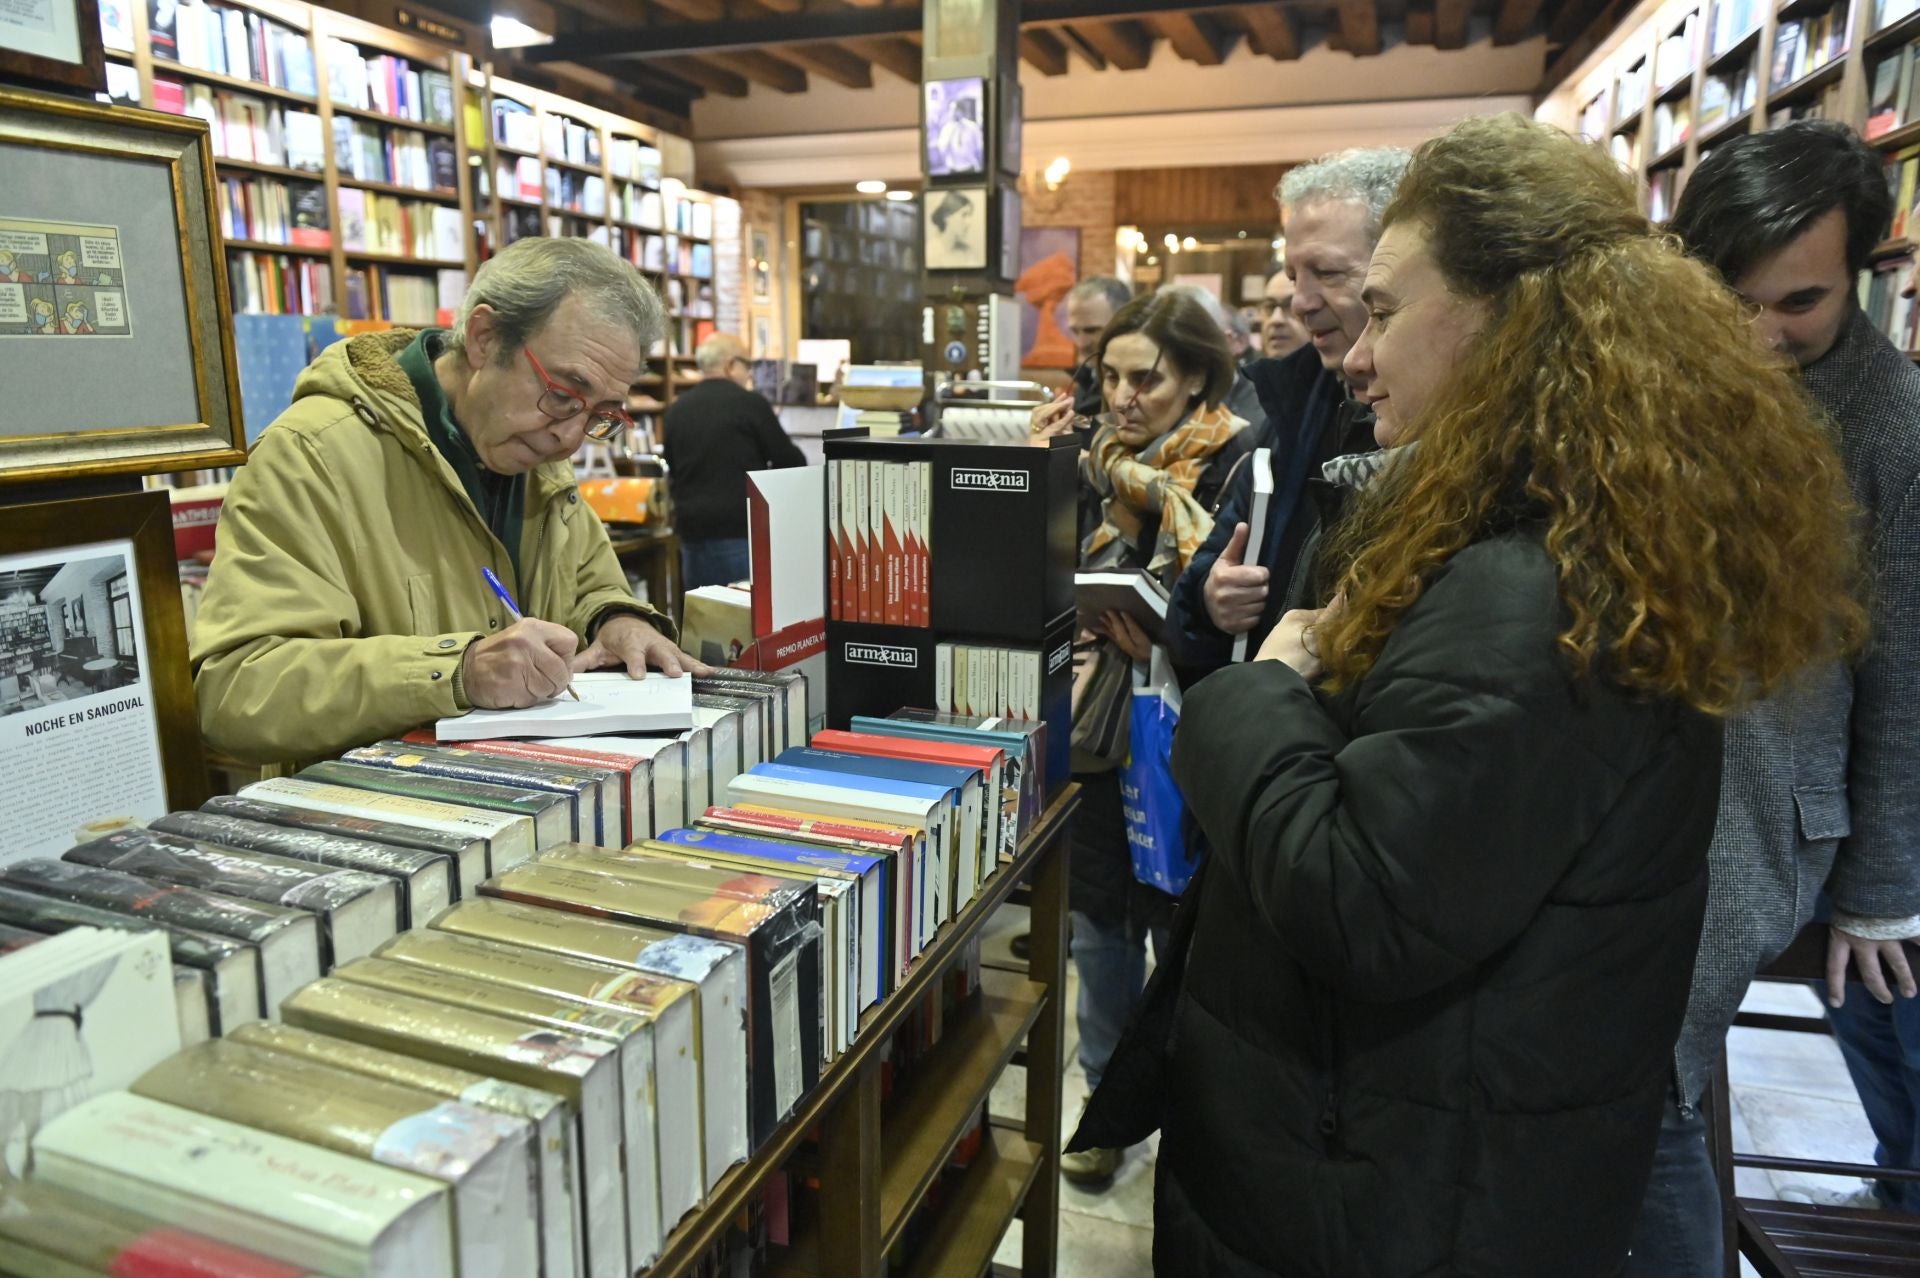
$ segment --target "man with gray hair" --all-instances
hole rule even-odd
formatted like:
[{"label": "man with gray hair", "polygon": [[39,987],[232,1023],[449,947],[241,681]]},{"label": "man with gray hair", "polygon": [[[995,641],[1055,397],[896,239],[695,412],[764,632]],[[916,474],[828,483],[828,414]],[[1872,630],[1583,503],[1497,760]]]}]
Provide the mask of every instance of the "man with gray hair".
[{"label": "man with gray hair", "polygon": [[1321,470],[1336,457],[1375,450],[1369,416],[1349,397],[1340,368],[1368,320],[1361,290],[1385,209],[1395,194],[1411,156],[1399,147],[1342,151],[1287,172],[1275,193],[1281,207],[1286,239],[1286,275],[1295,284],[1291,306],[1310,344],[1283,358],[1258,360],[1246,369],[1267,419],[1254,447],[1271,448],[1274,479],[1258,562],[1246,562],[1253,467],[1241,467],[1221,504],[1211,534],[1177,582],[1168,608],[1167,635],[1173,660],[1189,681],[1229,662],[1234,637],[1249,634],[1249,651],[1256,651],[1277,620],[1296,562],[1339,497]]},{"label": "man with gray hair", "polygon": [[[332,345],[299,376],[292,405],[269,426],[233,482],[218,525],[215,558],[194,630],[192,655],[203,736],[218,751],[271,768],[326,756],[475,708],[521,707],[562,694],[576,671],[615,667],[641,678],[650,664],[672,676],[707,669],[674,646],[670,620],[634,599],[599,520],[579,496],[569,458],[586,438],[610,439],[631,424],[624,403],[666,321],[660,301],[631,265],[587,240],[526,238],[481,266],[451,328],[368,333]],[[499,597],[482,570],[494,573],[517,605]]]},{"label": "man with gray hair", "polygon": [[1090,420],[1102,411],[1101,377],[1094,360],[1099,338],[1116,312],[1133,298],[1131,290],[1123,281],[1111,276],[1091,276],[1077,283],[1066,298],[1067,329],[1075,344],[1079,360],[1073,376],[1073,415]]},{"label": "man with gray hair", "polygon": [[663,447],[669,465],[686,589],[728,584],[746,579],[750,572],[746,475],[750,471],[806,465],[805,457],[786,433],[769,402],[755,391],[745,343],[732,334],[718,332],[701,343],[694,355],[702,379],[699,384],[677,395],[665,417]]}]

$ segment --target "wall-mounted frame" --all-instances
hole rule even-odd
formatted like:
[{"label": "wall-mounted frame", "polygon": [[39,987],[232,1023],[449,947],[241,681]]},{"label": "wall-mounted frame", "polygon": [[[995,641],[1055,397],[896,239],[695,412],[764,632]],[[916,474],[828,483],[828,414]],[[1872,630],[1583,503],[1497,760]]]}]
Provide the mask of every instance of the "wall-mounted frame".
[{"label": "wall-mounted frame", "polygon": [[106,89],[106,76],[97,0],[17,0],[0,6],[0,75],[98,92]]},{"label": "wall-mounted frame", "polygon": [[[0,865],[20,857],[59,855],[82,824],[121,817],[144,821],[203,801],[205,776],[175,558],[170,501],[163,492],[0,507],[0,806],[7,814],[8,838],[0,849]],[[87,618],[83,633],[73,624],[76,617]]]},{"label": "wall-mounted frame", "polygon": [[8,394],[0,403],[0,485],[111,474],[149,474],[236,464],[246,458],[230,312],[216,219],[218,209],[208,128],[201,120],[0,89],[0,231],[0,364],[8,368]]}]

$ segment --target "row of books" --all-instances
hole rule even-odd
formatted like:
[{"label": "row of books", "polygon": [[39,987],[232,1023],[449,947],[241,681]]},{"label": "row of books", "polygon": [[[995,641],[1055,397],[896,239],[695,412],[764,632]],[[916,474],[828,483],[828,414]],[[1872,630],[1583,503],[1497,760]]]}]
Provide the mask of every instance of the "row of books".
[{"label": "row of books", "polygon": [[829,619],[921,627],[930,625],[932,467],[930,462],[834,461],[827,462],[829,590]]},{"label": "row of books", "polygon": [[1912,238],[1915,231],[1920,229],[1920,220],[1916,220],[1915,206],[1920,200],[1920,148],[1907,148],[1891,158],[1885,166],[1884,172],[1893,201],[1893,214],[1889,234],[1892,239]]},{"label": "row of books", "polygon": [[1679,25],[1668,32],[1655,50],[1654,59],[1656,84],[1663,90],[1676,84],[1696,69],[1696,43],[1698,11],[1689,13]]},{"label": "row of books", "polygon": [[548,167],[545,173],[545,202],[549,207],[562,209],[597,218],[605,218],[607,211],[606,183],[603,178],[574,171]]},{"label": "row of books", "polygon": [[1041,717],[1043,654],[1038,648],[993,646],[943,641],[935,649],[935,708],[941,711],[965,715],[1033,720]]},{"label": "row of books", "polygon": [[713,228],[713,206],[707,201],[685,198],[683,189],[676,182],[665,189],[665,221],[667,230],[699,240],[711,240]]},{"label": "row of books", "polygon": [[1870,140],[1920,120],[1920,78],[1915,75],[1916,63],[1920,61],[1920,40],[1906,45],[1875,63],[1870,74],[1870,97],[1863,135]]},{"label": "row of books", "polygon": [[1704,134],[1738,117],[1749,115],[1757,102],[1758,70],[1749,62],[1728,71],[1709,75],[1703,83],[1700,92],[1698,127]]},{"label": "row of books", "polygon": [[538,159],[530,157],[503,157],[498,162],[495,178],[497,190],[504,195],[518,199],[537,202],[543,199],[544,191],[543,166]]},{"label": "row of books", "polygon": [[601,165],[601,143],[599,130],[559,114],[550,112],[543,117],[543,138],[545,155],[550,159],[595,168]]},{"label": "row of books", "polygon": [[[670,310],[678,320],[697,320],[714,318],[714,301],[712,285],[696,283],[690,296],[687,281],[677,277],[669,277],[665,282],[665,294]],[[695,350],[704,337],[699,337],[686,346],[686,350]]]},{"label": "row of books", "polygon": [[281,106],[255,97],[198,84],[186,84],[155,78],[155,107],[207,121],[215,156],[316,172],[323,170],[325,155],[324,133],[320,117],[313,112]]},{"label": "row of books", "polygon": [[1792,121],[1806,119],[1846,120],[1848,116],[1841,86],[1836,82],[1825,87],[1817,97],[1804,98],[1768,112],[1768,128],[1775,128]]},{"label": "row of books", "polygon": [[539,118],[533,108],[510,98],[495,96],[492,107],[493,138],[496,143],[521,151],[532,153],[540,150],[540,133]]},{"label": "row of books", "polygon": [[[330,247],[331,239],[324,186],[318,183],[295,182],[227,174],[221,176],[217,185],[221,231],[227,239],[316,248]],[[343,209],[350,192],[340,191]]]},{"label": "row of books", "polygon": [[1776,89],[1784,87],[1845,56],[1850,44],[1850,9],[1847,3],[1838,3],[1819,15],[1781,23],[1775,32],[1770,85]]},{"label": "row of books", "polygon": [[1685,98],[1662,101],[1655,106],[1652,122],[1652,154],[1659,156],[1684,143],[1692,134],[1692,112],[1690,102]]},{"label": "row of books", "polygon": [[[1910,253],[1899,257],[1877,262],[1862,282],[1862,307],[1877,328],[1903,352],[1920,348],[1920,333],[1916,333],[1916,321],[1920,319],[1920,308],[1915,305],[1915,259]],[[1911,192],[1909,192],[1909,207],[1901,209],[1900,215],[1910,219]]]},{"label": "row of books", "polygon": [[391,321],[400,325],[427,326],[446,323],[464,295],[467,281],[464,269],[441,269],[426,273],[370,265],[349,268],[344,280],[347,303],[347,318]]},{"label": "row of books", "polygon": [[464,258],[463,219],[458,207],[424,201],[412,201],[343,187],[338,194],[342,246],[346,249],[458,262]]},{"label": "row of books", "polygon": [[615,206],[615,216],[621,220],[652,230],[664,230],[664,208],[661,193],[631,184],[625,184],[618,188],[618,195]]},{"label": "row of books", "polygon": [[1648,58],[1642,57],[1621,72],[1616,83],[1615,94],[1614,120],[1616,124],[1639,112],[1645,105],[1649,97],[1651,71]]},{"label": "row of books", "polygon": [[1878,31],[1911,14],[1920,10],[1920,0],[1876,0],[1874,12],[1873,30]]},{"label": "row of books", "polygon": [[657,188],[661,182],[661,155],[659,149],[637,139],[614,135],[609,142],[608,166],[613,177]]},{"label": "row of books", "polygon": [[222,75],[248,80],[311,97],[317,93],[313,51],[306,35],[250,11],[196,0],[149,0],[149,46],[154,57]]},{"label": "row of books", "polygon": [[449,127],[455,123],[454,91],[450,75],[445,70],[416,68],[408,59],[386,54],[367,57],[353,44],[329,36],[325,45],[329,82],[329,97],[334,103],[402,119]]},{"label": "row of books", "polygon": [[458,178],[456,153],[452,140],[428,136],[410,129],[390,127],[336,116],[333,120],[335,160],[341,173],[359,181],[379,182],[423,191],[456,192]]},{"label": "row of books", "polygon": [[1725,52],[1754,30],[1762,20],[1758,0],[1717,0],[1712,9],[1712,25],[1708,40],[1708,57],[1716,57]]}]

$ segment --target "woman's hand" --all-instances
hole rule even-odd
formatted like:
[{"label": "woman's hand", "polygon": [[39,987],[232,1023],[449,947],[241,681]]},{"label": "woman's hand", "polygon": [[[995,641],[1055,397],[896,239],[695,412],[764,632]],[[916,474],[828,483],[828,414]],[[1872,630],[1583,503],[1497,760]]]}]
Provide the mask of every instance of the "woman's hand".
[{"label": "woman's hand", "polygon": [[1033,443],[1044,445],[1050,438],[1071,432],[1075,419],[1073,401],[1069,390],[1060,390],[1054,399],[1037,407],[1030,416],[1030,429]]},{"label": "woman's hand", "polygon": [[1301,677],[1310,681],[1318,677],[1322,669],[1316,639],[1316,628],[1335,617],[1343,605],[1344,597],[1337,598],[1325,608],[1317,610],[1293,610],[1283,614],[1263,643],[1255,659],[1280,661],[1294,669]]},{"label": "woman's hand", "polygon": [[1152,640],[1132,617],[1122,612],[1110,610],[1103,614],[1097,631],[1114,641],[1135,663],[1146,663],[1151,657]]}]

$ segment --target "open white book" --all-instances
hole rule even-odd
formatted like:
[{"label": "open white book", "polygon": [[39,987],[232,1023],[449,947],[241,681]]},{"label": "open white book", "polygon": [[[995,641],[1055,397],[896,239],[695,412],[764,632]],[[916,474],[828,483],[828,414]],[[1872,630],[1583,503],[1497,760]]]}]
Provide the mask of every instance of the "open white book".
[{"label": "open white book", "polygon": [[476,709],[459,716],[438,720],[435,735],[440,742],[522,737],[578,737],[609,733],[680,731],[693,727],[693,678],[686,676],[672,679],[656,671],[637,681],[620,670],[575,674],[571,684],[579,700],[564,696],[520,709]]}]

